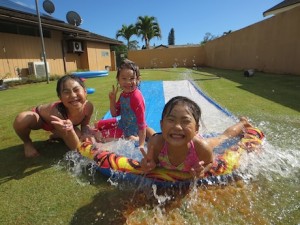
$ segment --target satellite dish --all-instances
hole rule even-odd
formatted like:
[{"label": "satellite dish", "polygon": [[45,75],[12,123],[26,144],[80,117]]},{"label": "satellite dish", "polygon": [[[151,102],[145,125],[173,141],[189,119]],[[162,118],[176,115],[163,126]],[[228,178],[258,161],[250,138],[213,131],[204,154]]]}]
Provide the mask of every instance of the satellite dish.
[{"label": "satellite dish", "polygon": [[55,11],[55,7],[52,1],[50,0],[45,0],[43,3],[43,8],[47,13],[51,14]]},{"label": "satellite dish", "polygon": [[82,20],[80,16],[77,12],[73,11],[69,11],[66,15],[67,22],[72,25],[76,26],[80,26],[82,22]]}]

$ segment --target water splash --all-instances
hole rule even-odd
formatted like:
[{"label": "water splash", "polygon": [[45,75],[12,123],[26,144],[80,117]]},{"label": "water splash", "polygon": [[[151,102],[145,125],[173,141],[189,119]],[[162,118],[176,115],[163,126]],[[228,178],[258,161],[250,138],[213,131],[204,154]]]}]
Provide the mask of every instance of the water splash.
[{"label": "water splash", "polygon": [[246,180],[256,180],[260,176],[262,176],[269,181],[274,181],[274,179],[283,178],[295,177],[295,179],[299,179],[296,177],[300,170],[300,151],[293,149],[286,149],[284,150],[273,146],[265,140],[261,152],[257,153],[252,153],[245,155],[241,159],[241,165],[238,171],[245,175],[242,177]]},{"label": "water splash", "polygon": [[96,170],[96,164],[94,161],[87,158],[83,157],[76,151],[70,151],[65,154],[65,155],[63,159],[58,162],[55,166],[59,169],[63,169],[68,171],[71,176],[75,177],[77,182],[82,185],[88,185],[92,183],[94,183]]},{"label": "water splash", "polygon": [[[142,159],[142,155],[138,148],[137,149],[138,144],[137,142],[132,140],[128,140],[120,138],[115,141],[104,143],[99,144],[97,147],[102,150],[112,151],[113,152],[119,155],[122,155],[128,157],[126,158],[130,158],[138,160]],[[145,146],[145,150],[147,151],[147,146]]]},{"label": "water splash", "polygon": [[153,193],[154,196],[157,200],[159,205],[163,205],[169,200],[171,200],[171,197],[170,196],[166,194],[162,195],[158,195],[157,192],[157,187],[156,185],[152,185]]}]

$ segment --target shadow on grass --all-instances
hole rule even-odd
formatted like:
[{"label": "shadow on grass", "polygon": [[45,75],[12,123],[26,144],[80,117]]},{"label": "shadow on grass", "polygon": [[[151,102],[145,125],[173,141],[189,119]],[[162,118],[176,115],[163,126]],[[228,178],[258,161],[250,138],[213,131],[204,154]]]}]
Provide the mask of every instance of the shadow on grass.
[{"label": "shadow on grass", "polygon": [[[204,69],[205,72],[210,73],[211,79],[214,79],[215,77],[224,78],[230,80],[239,84],[238,88],[249,92],[261,97],[277,103],[297,111],[300,112],[300,91],[300,76],[290,75],[267,74],[259,72],[256,72],[253,77],[245,77],[242,71],[217,70],[211,69]],[[202,81],[209,80],[209,79],[199,79]],[[199,80],[195,75],[195,81]],[[200,73],[201,77],[205,74]]]},{"label": "shadow on grass", "polygon": [[108,224],[106,225],[114,224],[118,225],[119,224],[125,224],[126,220],[126,215],[123,214],[127,209],[131,201],[133,196],[133,192],[116,190],[111,186],[112,190],[108,191],[109,190],[99,192],[98,194],[94,196],[93,201],[89,204],[78,209],[74,215],[70,223],[71,225],[94,224]]},{"label": "shadow on grass", "polygon": [[[92,224],[119,225],[126,224],[126,219],[130,217],[130,214],[140,208],[152,209],[158,207],[162,207],[168,210],[168,208],[173,207],[174,203],[179,202],[189,193],[189,188],[183,189],[170,189],[158,188],[156,193],[160,196],[173,196],[171,200],[159,204],[157,199],[152,194],[152,187],[141,187],[137,184],[128,184],[126,185],[122,184],[121,188],[112,186],[94,196],[93,201],[89,204],[78,209],[74,215],[70,223],[71,225]],[[143,222],[141,223],[137,222],[137,224],[144,224],[145,220],[146,219],[140,218]]]},{"label": "shadow on grass", "polygon": [[64,144],[60,142],[50,143],[46,141],[37,141],[39,142],[34,142],[34,146],[38,149],[41,155],[35,158],[25,158],[23,150],[23,145],[9,147],[0,151],[0,184],[7,182],[11,180],[17,180],[22,179],[35,173],[53,166],[53,163],[61,159],[66,152],[67,148]]}]

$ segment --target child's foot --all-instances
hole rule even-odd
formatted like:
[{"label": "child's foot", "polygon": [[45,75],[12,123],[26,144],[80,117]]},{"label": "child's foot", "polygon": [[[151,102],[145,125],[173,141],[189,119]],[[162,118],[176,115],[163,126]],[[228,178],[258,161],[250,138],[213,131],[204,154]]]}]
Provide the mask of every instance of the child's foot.
[{"label": "child's foot", "polygon": [[27,143],[24,143],[24,153],[26,158],[31,158],[36,157],[40,155],[38,151],[36,150],[31,142]]},{"label": "child's foot", "polygon": [[105,141],[105,140],[101,132],[99,131],[98,131],[94,133],[94,137],[96,142],[99,143],[104,143]]}]

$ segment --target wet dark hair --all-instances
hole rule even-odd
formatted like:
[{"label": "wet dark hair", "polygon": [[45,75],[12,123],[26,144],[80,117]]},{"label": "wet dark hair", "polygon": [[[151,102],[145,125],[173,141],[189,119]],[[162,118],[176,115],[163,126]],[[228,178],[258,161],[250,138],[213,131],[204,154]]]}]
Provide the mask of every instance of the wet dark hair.
[{"label": "wet dark hair", "polygon": [[[71,79],[77,82],[85,89],[85,85],[82,79],[74,75],[64,75],[57,81],[56,92],[57,92],[57,96],[60,97],[61,95],[62,87],[63,85],[66,81]],[[68,118],[67,114],[67,110],[61,101],[57,106],[57,109],[66,120]]]},{"label": "wet dark hair", "polygon": [[82,79],[74,75],[65,75],[61,77],[57,82],[56,90],[58,98],[59,97],[61,96],[61,90],[63,85],[67,80],[71,79],[79,83],[81,87],[82,86],[85,90],[85,85]]},{"label": "wet dark hair", "polygon": [[186,97],[182,96],[176,96],[169,100],[165,106],[162,113],[162,117],[161,119],[162,121],[164,117],[169,115],[175,106],[179,104],[183,104],[183,105],[187,106],[193,117],[198,125],[201,118],[201,110],[199,106],[192,100]]},{"label": "wet dark hair", "polygon": [[140,73],[139,68],[133,61],[126,59],[124,59],[121,63],[119,67],[118,68],[116,77],[118,80],[120,73],[120,71],[123,69],[128,69],[132,70],[135,74],[138,79],[140,77]]}]

